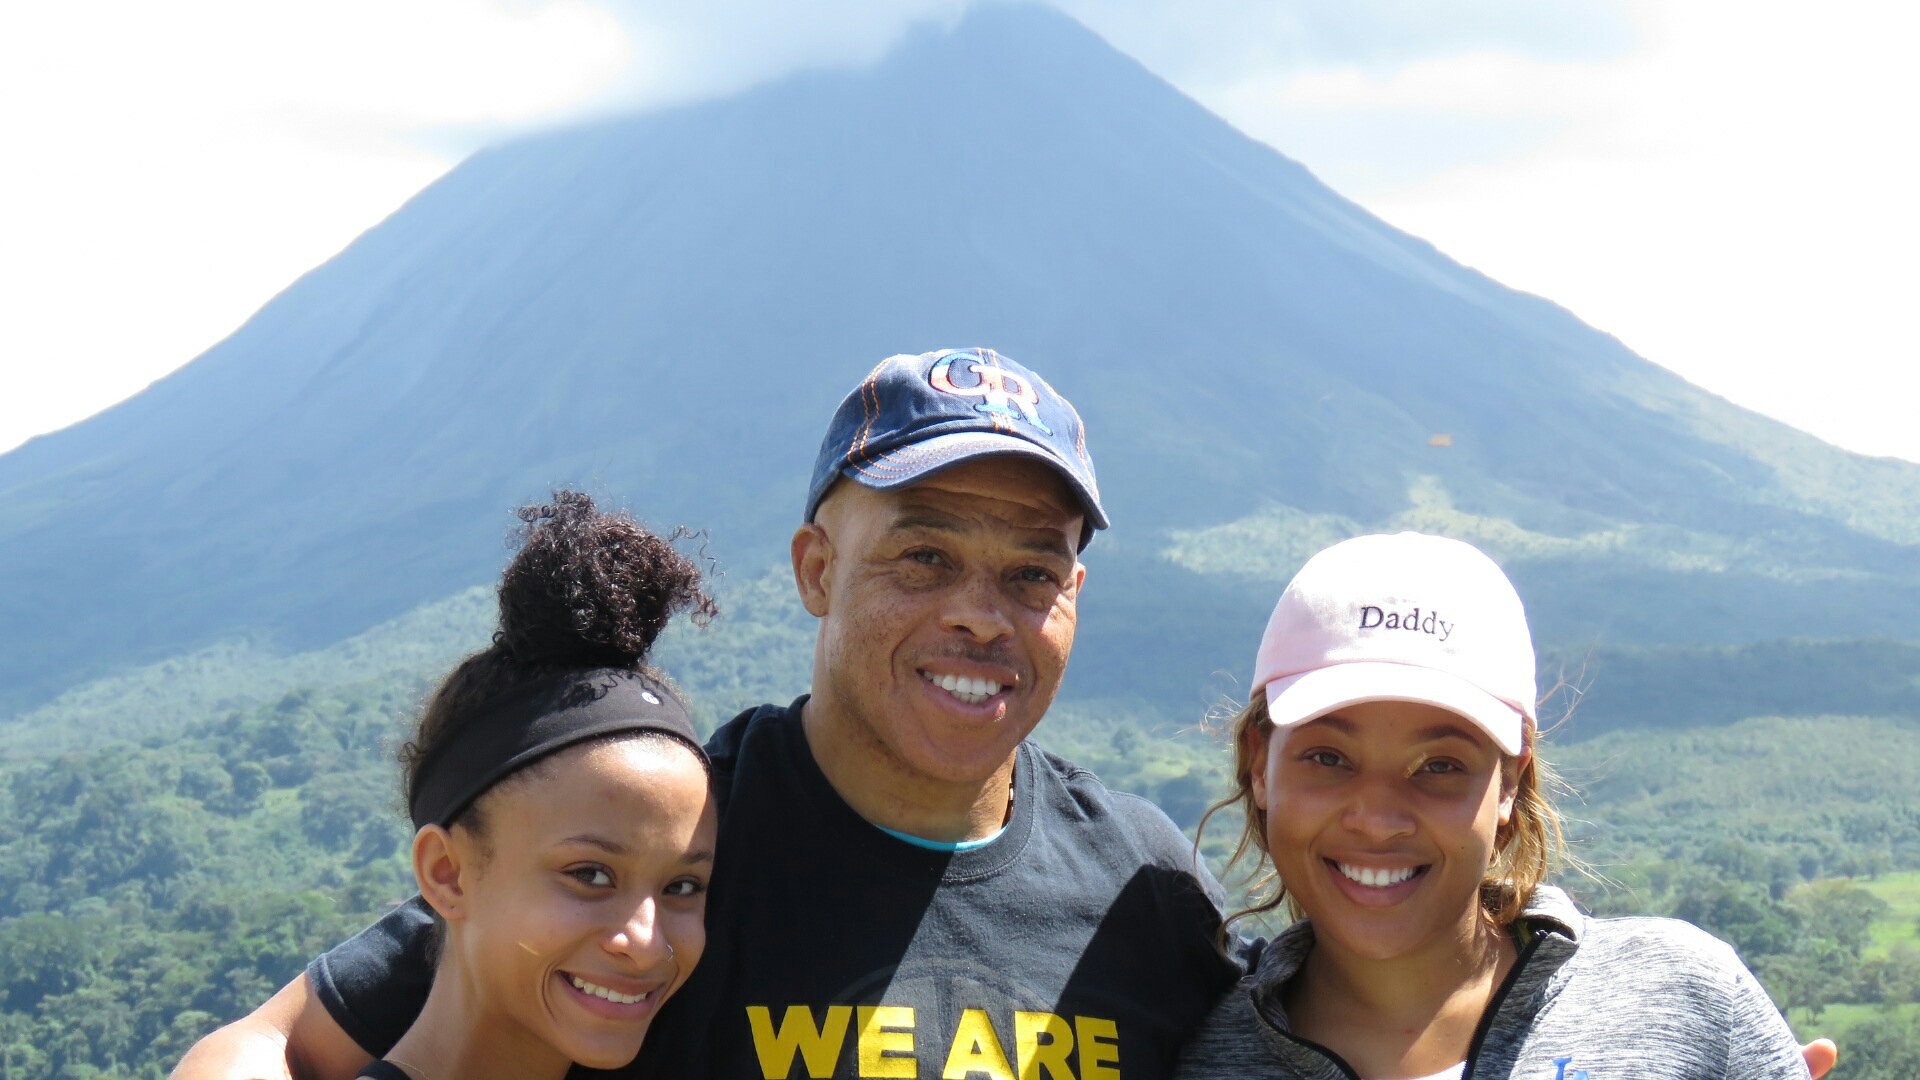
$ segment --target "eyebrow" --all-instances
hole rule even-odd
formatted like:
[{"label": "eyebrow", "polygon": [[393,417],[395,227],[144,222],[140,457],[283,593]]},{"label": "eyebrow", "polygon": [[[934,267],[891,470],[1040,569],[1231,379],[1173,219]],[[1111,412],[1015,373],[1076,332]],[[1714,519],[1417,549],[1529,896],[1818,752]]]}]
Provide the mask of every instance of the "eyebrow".
[{"label": "eyebrow", "polygon": [[[923,508],[913,508],[903,511],[892,520],[891,528],[895,530],[928,530],[958,536],[967,530],[959,519],[935,510]],[[1041,528],[1026,529],[1022,528],[1014,546],[1023,551],[1071,559],[1076,555],[1064,535],[1055,535],[1052,530]]]},{"label": "eyebrow", "polygon": [[1457,724],[1448,724],[1436,725],[1423,729],[1416,734],[1416,741],[1433,741],[1445,738],[1456,738],[1471,742],[1476,741],[1472,733],[1467,729]]},{"label": "eyebrow", "polygon": [[1072,560],[1076,555],[1063,536],[1057,535],[1049,531],[1044,537],[1038,536],[1024,538],[1018,541],[1017,546],[1020,550]]},{"label": "eyebrow", "polygon": [[1344,734],[1353,734],[1356,730],[1356,725],[1349,721],[1335,714],[1326,714],[1308,721],[1306,725],[1324,725]]},{"label": "eyebrow", "polygon": [[917,508],[904,511],[893,519],[891,526],[894,530],[924,529],[949,533],[959,533],[963,531],[957,518],[931,510]]},{"label": "eyebrow", "polygon": [[630,852],[624,845],[610,839],[591,834],[580,834],[568,837],[561,841],[562,844],[576,844],[598,848],[611,854],[624,856]]},{"label": "eyebrow", "polygon": [[[1418,730],[1414,736],[1414,741],[1423,742],[1434,741],[1445,738],[1457,738],[1471,742],[1475,741],[1473,734],[1465,727],[1456,723],[1441,723]],[[1357,732],[1357,724],[1335,713],[1321,716],[1308,722],[1312,724],[1323,724],[1343,734],[1352,735]]]},{"label": "eyebrow", "polygon": [[[626,846],[607,838],[592,834],[580,834],[563,839],[560,844],[575,844],[594,847],[616,856],[625,856],[631,853]],[[709,848],[687,853],[680,861],[687,864],[702,863],[711,863],[715,855]]]}]

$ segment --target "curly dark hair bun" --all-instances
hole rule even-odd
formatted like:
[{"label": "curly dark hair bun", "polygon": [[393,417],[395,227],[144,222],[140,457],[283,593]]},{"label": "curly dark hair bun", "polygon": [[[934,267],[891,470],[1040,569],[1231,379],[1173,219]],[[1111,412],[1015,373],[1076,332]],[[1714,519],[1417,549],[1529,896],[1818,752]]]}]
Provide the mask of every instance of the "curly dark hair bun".
[{"label": "curly dark hair bun", "polygon": [[565,490],[555,492],[550,503],[524,507],[517,512],[524,525],[522,547],[504,573],[499,589],[500,622],[493,643],[522,665],[638,667],[674,614],[688,611],[699,624],[716,614],[715,603],[701,587],[702,571],[672,543],[689,535],[682,529],[663,539],[623,512],[604,512],[584,493]]}]

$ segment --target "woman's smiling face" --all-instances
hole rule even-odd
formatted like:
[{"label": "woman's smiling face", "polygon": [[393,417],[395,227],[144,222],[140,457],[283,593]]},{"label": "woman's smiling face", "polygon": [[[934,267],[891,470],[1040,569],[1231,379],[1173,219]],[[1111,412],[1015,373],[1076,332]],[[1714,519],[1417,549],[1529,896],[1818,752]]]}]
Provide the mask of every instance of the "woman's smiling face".
[{"label": "woman's smiling face", "polygon": [[448,947],[489,1014],[475,1022],[508,1024],[579,1063],[604,1068],[623,1066],[634,1057],[660,1004],[684,982],[705,948],[704,913],[717,825],[705,771],[690,749],[669,738],[608,739],[565,750],[486,793],[481,835],[456,829],[448,848],[461,854],[460,894],[442,911],[449,921]]},{"label": "woman's smiling face", "polygon": [[1466,718],[1431,705],[1402,702],[1371,702],[1341,709],[1293,727],[1253,731],[1251,788],[1255,804],[1266,813],[1267,849],[1290,896],[1313,922],[1317,941],[1359,959],[1386,960],[1449,948],[1475,932],[1481,918],[1479,890],[1497,850],[1497,839],[1512,817],[1515,773],[1486,734]]}]

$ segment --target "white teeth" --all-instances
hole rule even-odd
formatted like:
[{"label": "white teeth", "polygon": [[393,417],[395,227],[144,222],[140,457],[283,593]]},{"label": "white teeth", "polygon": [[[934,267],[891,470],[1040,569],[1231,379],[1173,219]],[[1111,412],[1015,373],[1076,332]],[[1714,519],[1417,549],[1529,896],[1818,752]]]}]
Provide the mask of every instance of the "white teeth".
[{"label": "white teeth", "polygon": [[568,976],[573,985],[582,992],[621,1004],[636,1004],[647,1000],[648,994],[632,995],[622,994],[605,987],[590,983],[575,975]]},{"label": "white teeth", "polygon": [[1415,868],[1409,867],[1391,870],[1352,866],[1342,863],[1336,863],[1337,868],[1344,876],[1364,886],[1382,888],[1399,884],[1411,878],[1415,872]]},{"label": "white teeth", "polygon": [[952,675],[936,675],[924,673],[925,679],[968,704],[979,704],[1001,691],[1002,685],[990,679]]}]

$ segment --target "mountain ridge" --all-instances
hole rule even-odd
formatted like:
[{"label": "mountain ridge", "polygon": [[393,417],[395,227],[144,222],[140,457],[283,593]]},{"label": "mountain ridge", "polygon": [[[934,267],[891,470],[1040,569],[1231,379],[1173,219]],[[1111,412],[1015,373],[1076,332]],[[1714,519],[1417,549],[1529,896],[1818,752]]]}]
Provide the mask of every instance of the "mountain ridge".
[{"label": "mountain ridge", "polygon": [[[946,29],[921,29],[869,67],[801,74],[730,97],[530,136],[476,154],[282,293],[204,356],[114,410],[0,456],[0,589],[25,600],[0,615],[0,715],[26,709],[82,682],[241,635],[295,653],[326,645],[487,579],[498,569],[503,511],[561,484],[587,484],[659,523],[711,524],[714,553],[749,576],[780,563],[823,418],[860,373],[889,352],[988,343],[1039,368],[1081,407],[1115,527],[1088,552],[1094,575],[1071,683],[1170,699],[1246,649],[1276,569],[1249,574],[1227,547],[1205,573],[1179,561],[1177,535],[1240,524],[1245,546],[1284,542],[1261,524],[1272,507],[1374,529],[1417,511],[1416,492],[1437,493],[1457,515],[1561,540],[1625,529],[1627,552],[1567,551],[1518,573],[1551,641],[1578,642],[1627,626],[1627,645],[1672,640],[1689,614],[1717,620],[1738,642],[1797,636],[1920,638],[1920,485],[1920,467],[1861,459],[1725,402],[1646,362],[1550,300],[1514,292],[1379,220],[1051,9],[989,4]],[[1715,566],[1664,569],[1637,547],[1677,537]],[[1863,628],[1841,616],[1871,601],[1882,613]]]}]

